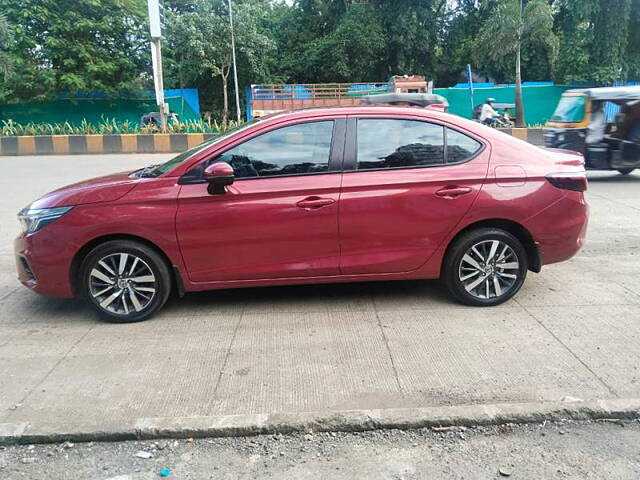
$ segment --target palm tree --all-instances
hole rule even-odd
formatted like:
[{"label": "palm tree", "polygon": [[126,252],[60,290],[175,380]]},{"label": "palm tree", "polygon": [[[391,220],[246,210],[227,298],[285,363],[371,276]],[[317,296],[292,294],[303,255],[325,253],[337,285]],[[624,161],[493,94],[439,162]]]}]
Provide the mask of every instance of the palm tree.
[{"label": "palm tree", "polygon": [[13,41],[12,33],[8,22],[5,15],[0,12],[0,73],[5,81],[13,72],[13,62],[6,49]]},{"label": "palm tree", "polygon": [[496,61],[515,54],[516,114],[516,127],[525,127],[524,107],[522,98],[521,53],[522,47],[526,44],[533,41],[546,44],[555,52],[557,44],[557,39],[553,31],[553,12],[547,0],[498,0],[497,4],[487,19],[480,32],[480,45],[489,58]]}]

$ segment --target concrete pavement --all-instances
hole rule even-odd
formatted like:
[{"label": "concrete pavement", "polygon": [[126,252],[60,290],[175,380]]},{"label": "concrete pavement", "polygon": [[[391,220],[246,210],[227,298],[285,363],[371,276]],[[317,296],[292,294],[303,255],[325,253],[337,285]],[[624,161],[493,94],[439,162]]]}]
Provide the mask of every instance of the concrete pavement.
[{"label": "concrete pavement", "polygon": [[517,298],[497,308],[481,309],[455,305],[437,281],[421,281],[236,290],[190,294],[181,300],[172,300],[158,316],[147,322],[128,325],[101,324],[80,302],[40,298],[16,284],[11,241],[19,229],[14,214],[40,194],[73,181],[164,160],[171,155],[106,155],[90,156],[2,157],[5,174],[0,179],[3,201],[0,207],[0,416],[0,428],[29,430],[31,424],[58,431],[66,424],[109,430],[147,418],[163,419],[238,415],[513,403],[558,402],[568,396],[590,401],[640,398],[640,172],[624,177],[608,172],[592,174],[588,198],[592,213],[587,246],[577,257],[566,263],[544,267],[541,274],[531,274]]}]

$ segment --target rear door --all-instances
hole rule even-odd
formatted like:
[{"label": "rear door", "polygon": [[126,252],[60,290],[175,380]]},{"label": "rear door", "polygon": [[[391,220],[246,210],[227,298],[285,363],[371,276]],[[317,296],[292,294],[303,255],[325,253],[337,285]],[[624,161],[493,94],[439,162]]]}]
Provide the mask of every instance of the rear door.
[{"label": "rear door", "polygon": [[398,273],[412,271],[423,265],[472,205],[487,175],[489,155],[489,147],[468,132],[441,124],[426,122],[421,117],[407,118],[353,117],[348,120],[345,154],[345,171],[343,176],[339,220],[341,251],[340,269],[342,274]]}]

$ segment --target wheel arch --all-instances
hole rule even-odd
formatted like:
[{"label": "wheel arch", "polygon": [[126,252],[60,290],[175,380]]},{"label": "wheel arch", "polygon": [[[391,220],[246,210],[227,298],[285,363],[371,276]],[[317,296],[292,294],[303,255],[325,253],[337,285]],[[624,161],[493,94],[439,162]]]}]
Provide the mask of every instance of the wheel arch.
[{"label": "wheel arch", "polygon": [[184,286],[179,268],[172,262],[167,254],[155,243],[143,237],[130,234],[108,234],[94,238],[81,247],[76,253],[72,261],[69,274],[73,295],[76,296],[79,291],[79,283],[80,267],[83,260],[89,252],[98,246],[109,241],[118,240],[128,240],[137,242],[145,245],[157,252],[165,262],[170,271],[172,282],[171,288],[182,297],[184,294]]},{"label": "wheel arch", "polygon": [[[499,218],[491,218],[474,222],[459,230],[448,243],[443,259],[447,257],[451,247],[457,238],[469,231],[480,228],[496,228],[504,230],[515,236],[522,244],[527,254],[528,265],[528,269],[536,273],[541,272],[542,260],[540,250],[532,235],[524,226],[517,222],[512,220]],[[445,266],[443,260],[441,269]]]}]

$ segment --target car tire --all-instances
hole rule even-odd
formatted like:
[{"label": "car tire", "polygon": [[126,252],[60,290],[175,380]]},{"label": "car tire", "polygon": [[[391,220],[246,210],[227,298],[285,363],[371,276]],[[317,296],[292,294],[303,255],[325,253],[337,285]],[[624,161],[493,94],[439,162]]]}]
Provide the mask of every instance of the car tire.
[{"label": "car tire", "polygon": [[505,302],[518,292],[525,280],[528,269],[528,259],[526,251],[521,242],[509,232],[495,228],[480,228],[463,233],[449,247],[442,269],[442,278],[452,295],[463,304],[475,306],[493,306]]},{"label": "car tire", "polygon": [[636,169],[632,168],[627,168],[623,169],[618,169],[618,172],[622,175],[628,175],[634,171]]},{"label": "car tire", "polygon": [[168,299],[171,289],[171,279],[168,265],[158,252],[145,244],[129,240],[112,240],[99,245],[89,252],[81,264],[79,280],[82,294],[89,304],[104,320],[115,323],[128,323],[146,320],[159,311]]}]

